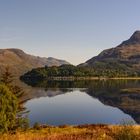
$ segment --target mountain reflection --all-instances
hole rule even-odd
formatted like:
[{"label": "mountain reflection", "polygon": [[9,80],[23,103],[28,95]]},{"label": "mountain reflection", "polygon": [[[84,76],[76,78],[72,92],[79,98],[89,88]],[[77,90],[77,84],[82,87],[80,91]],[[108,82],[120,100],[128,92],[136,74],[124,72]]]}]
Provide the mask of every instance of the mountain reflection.
[{"label": "mountain reflection", "polygon": [[29,84],[33,87],[38,87],[38,91],[36,88],[36,94],[35,94],[30,98],[33,98],[45,96],[51,97],[63,94],[65,94],[74,90],[77,89],[81,91],[86,93],[92,97],[99,99],[103,104],[119,108],[120,109],[125,113],[129,114],[137,123],[140,123],[140,81],[138,80],[95,80],[91,81],[44,81],[37,83],[27,83]]}]

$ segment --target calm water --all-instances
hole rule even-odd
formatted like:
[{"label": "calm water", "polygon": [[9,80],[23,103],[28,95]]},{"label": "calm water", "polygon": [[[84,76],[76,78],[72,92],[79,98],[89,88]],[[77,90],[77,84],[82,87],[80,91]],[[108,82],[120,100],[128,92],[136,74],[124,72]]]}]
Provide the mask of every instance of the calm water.
[{"label": "calm water", "polygon": [[[55,125],[70,124],[97,124],[101,123],[108,124],[117,124],[125,122],[123,121],[129,122],[140,123],[140,93],[135,93],[135,89],[140,88],[140,81],[91,81],[71,82],[73,81],[65,82],[48,82],[44,81],[44,82],[38,83],[32,87],[33,91],[29,100],[25,103],[25,107],[30,111],[28,115],[32,126],[36,122],[43,124]],[[125,89],[132,89],[133,93],[125,93],[121,92]]]}]

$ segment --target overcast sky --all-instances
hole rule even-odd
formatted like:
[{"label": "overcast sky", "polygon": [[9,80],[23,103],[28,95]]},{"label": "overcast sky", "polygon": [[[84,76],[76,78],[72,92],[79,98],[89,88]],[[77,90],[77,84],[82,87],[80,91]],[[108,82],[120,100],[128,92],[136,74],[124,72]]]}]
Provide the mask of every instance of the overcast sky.
[{"label": "overcast sky", "polygon": [[130,37],[135,30],[140,30],[140,0],[0,0],[0,48],[17,48],[22,49],[28,53],[35,55],[47,57],[53,57],[61,59],[65,59],[73,64],[78,64],[85,61],[101,52],[104,49],[114,47]]}]

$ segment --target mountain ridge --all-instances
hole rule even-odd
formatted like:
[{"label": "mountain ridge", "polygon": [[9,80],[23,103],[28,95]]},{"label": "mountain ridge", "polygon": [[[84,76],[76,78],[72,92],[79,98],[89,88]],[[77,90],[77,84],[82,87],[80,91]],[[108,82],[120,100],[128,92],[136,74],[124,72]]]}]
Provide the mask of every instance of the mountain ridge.
[{"label": "mountain ridge", "polygon": [[65,64],[69,64],[69,62],[51,57],[48,57],[50,58],[36,56],[25,53],[23,50],[15,48],[9,48],[5,49],[0,49],[0,74],[4,71],[5,67],[7,67],[8,66],[11,71],[16,75],[20,75],[23,74],[28,71],[34,68],[42,67],[47,66],[59,66]]},{"label": "mountain ridge", "polygon": [[135,31],[131,37],[128,40],[124,41],[119,45],[113,48],[108,49],[104,50],[98,55],[86,61],[86,62],[79,65],[77,66],[84,66],[93,67],[97,67],[97,63],[104,63],[104,65],[110,63],[110,66],[113,63],[115,63],[119,65],[125,65],[126,69],[132,69],[138,71],[140,70],[140,31]]}]

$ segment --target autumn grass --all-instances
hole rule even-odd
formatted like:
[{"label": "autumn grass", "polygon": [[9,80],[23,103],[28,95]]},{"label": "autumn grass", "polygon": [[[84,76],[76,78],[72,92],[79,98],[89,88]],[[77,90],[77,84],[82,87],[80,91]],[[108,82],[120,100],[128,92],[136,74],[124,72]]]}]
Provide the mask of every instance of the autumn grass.
[{"label": "autumn grass", "polygon": [[140,128],[138,128],[135,126],[136,127],[129,125],[124,126],[126,125],[122,126],[119,128],[118,129],[115,134],[115,138],[118,140],[139,140],[140,138]]},{"label": "autumn grass", "polygon": [[1,134],[0,136],[0,140],[140,140],[140,126],[132,126],[126,125],[128,126],[108,125],[82,125],[80,126],[60,126],[56,127],[46,126],[39,129],[34,129],[32,128],[26,131],[18,131],[13,134]]},{"label": "autumn grass", "polygon": [[136,94],[140,94],[140,88],[126,88],[128,89],[123,89],[122,88],[121,93],[126,94],[130,94],[131,92],[131,94],[135,93]]}]

